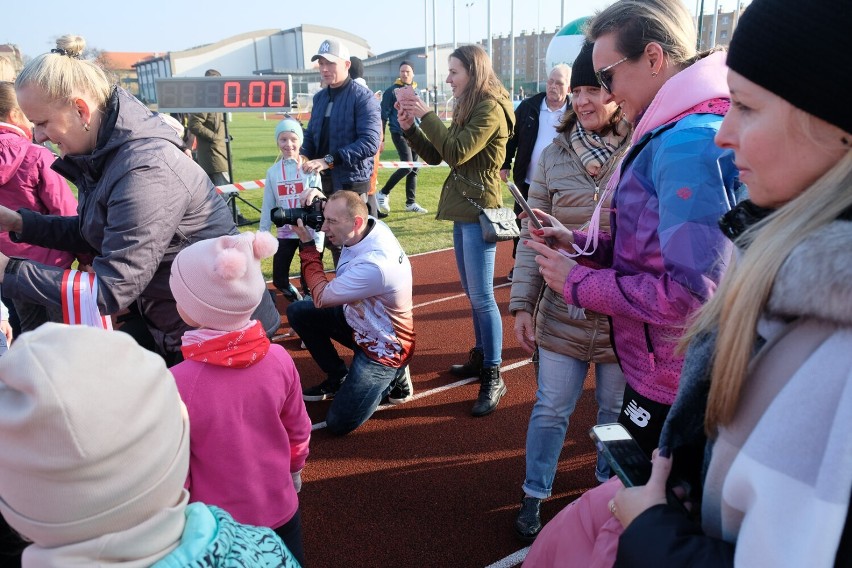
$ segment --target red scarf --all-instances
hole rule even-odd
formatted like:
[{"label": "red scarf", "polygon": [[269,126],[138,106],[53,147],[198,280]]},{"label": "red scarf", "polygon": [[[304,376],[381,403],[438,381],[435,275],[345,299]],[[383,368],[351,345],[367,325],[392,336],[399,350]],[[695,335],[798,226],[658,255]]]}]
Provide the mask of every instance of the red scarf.
[{"label": "red scarf", "polygon": [[270,342],[260,321],[255,321],[254,324],[233,332],[217,332],[213,330],[196,330],[185,333],[182,339],[182,352],[185,359],[226,367],[237,368],[246,368],[261,360],[268,353]]}]

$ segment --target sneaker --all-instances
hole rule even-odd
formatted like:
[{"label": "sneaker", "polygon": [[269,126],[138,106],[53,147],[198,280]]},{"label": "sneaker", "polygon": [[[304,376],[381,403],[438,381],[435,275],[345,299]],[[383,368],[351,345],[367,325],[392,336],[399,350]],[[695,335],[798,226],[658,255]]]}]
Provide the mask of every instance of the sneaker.
[{"label": "sneaker", "polygon": [[403,375],[395,379],[393,386],[388,396],[388,402],[393,405],[400,405],[413,399],[413,385],[410,374],[409,368],[406,366],[405,371]]},{"label": "sneaker", "polygon": [[381,219],[387,218],[389,215],[389,213],[384,213],[386,212],[379,211],[377,215],[378,218]]},{"label": "sneaker", "polygon": [[424,208],[417,203],[416,202],[405,206],[408,212],[419,213],[423,214],[424,213],[428,213],[428,210]]},{"label": "sneaker", "polygon": [[390,196],[380,191],[376,195],[377,203],[378,201],[379,214],[384,213],[386,214],[390,212]]},{"label": "sneaker", "polygon": [[513,280],[513,269],[510,269],[509,274],[508,272],[507,278],[508,282],[512,282]]},{"label": "sneaker", "polygon": [[296,288],[292,284],[288,284],[288,288],[280,290],[285,299],[292,303],[293,302],[300,301],[302,298],[302,296]]},{"label": "sneaker", "polygon": [[343,381],[334,380],[329,378],[318,385],[303,389],[303,400],[307,402],[313,402],[333,399],[336,393],[340,388]]}]

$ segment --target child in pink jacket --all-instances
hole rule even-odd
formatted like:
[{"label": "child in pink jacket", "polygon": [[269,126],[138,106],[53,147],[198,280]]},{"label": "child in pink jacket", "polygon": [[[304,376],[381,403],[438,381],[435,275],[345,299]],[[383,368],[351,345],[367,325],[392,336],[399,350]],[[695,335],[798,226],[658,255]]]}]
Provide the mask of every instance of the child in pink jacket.
[{"label": "child in pink jacket", "polygon": [[183,362],[171,368],[190,418],[190,465],[187,483],[191,502],[198,501],[222,507],[240,523],[273,528],[301,564],[304,560],[298,498],[301,481],[300,473],[308,456],[311,424],[301,396],[300,379],[292,359],[282,346],[270,344],[262,324],[249,318],[267,292],[259,261],[274,254],[278,243],[269,233],[251,232],[197,242],[181,251],[172,263],[170,284],[180,316],[190,325],[199,328],[182,335]]}]

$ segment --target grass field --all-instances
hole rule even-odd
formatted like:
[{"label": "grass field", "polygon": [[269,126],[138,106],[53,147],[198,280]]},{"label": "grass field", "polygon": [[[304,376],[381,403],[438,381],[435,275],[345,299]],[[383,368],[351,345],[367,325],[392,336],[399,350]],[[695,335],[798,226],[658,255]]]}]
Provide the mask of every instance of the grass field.
[{"label": "grass field", "polygon": [[[452,223],[435,220],[438,198],[443,183],[448,173],[448,167],[427,167],[418,172],[417,202],[430,211],[426,214],[407,213],[404,208],[405,200],[404,180],[395,186],[391,193],[391,214],[384,220],[395,234],[408,254],[413,254],[452,247]],[[233,138],[231,151],[234,178],[236,182],[264,179],[267,170],[274,162],[277,156],[277,147],[274,140],[274,131],[281,115],[267,114],[265,121],[261,115],[250,113],[232,113],[233,121],[229,123],[229,132]],[[260,209],[263,189],[242,191],[239,196]],[[381,157],[382,160],[397,160],[398,155],[387,134],[388,143]],[[379,170],[378,185],[379,190],[395,170],[383,168]],[[258,220],[259,214],[241,203],[241,213],[250,220]],[[271,279],[271,260],[266,260],[263,266],[265,276]],[[299,274],[298,254],[291,268],[291,275]],[[327,268],[331,268],[331,255],[325,255]],[[512,203],[507,190],[504,194],[504,202]],[[257,230],[255,226],[243,226],[241,230]]]}]

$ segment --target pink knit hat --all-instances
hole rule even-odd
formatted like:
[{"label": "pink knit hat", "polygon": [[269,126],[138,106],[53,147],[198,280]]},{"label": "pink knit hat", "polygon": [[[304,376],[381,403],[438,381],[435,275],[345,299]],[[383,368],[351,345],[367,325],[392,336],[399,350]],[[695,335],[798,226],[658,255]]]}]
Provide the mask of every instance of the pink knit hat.
[{"label": "pink knit hat", "polygon": [[230,235],[195,243],[180,252],[173,262],[171,269],[170,287],[177,304],[188,316],[203,327],[223,331],[233,331],[246,326],[266,291],[266,285],[261,269],[260,260],[273,255],[278,247],[278,241],[267,232],[247,232],[239,235]]}]

